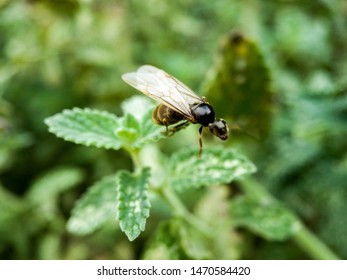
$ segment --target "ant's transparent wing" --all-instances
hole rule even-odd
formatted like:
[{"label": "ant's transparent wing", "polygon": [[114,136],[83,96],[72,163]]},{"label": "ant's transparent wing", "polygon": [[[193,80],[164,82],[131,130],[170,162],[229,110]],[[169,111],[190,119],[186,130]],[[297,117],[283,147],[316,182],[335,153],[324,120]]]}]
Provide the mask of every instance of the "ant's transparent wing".
[{"label": "ant's transparent wing", "polygon": [[160,102],[183,115],[189,119],[193,119],[190,107],[190,105],[204,102],[202,98],[195,94],[194,92],[181,82],[164,71],[152,66],[146,65],[141,67],[135,72],[133,72],[122,75],[123,80],[132,86],[155,100]]},{"label": "ant's transparent wing", "polygon": [[144,65],[138,69],[139,72],[146,73],[152,73],[157,75],[158,76],[165,76],[166,79],[169,85],[176,87],[177,91],[179,91],[188,104],[190,105],[203,102],[205,101],[187,86],[183,83],[174,77],[164,71],[153,66],[148,65]]}]

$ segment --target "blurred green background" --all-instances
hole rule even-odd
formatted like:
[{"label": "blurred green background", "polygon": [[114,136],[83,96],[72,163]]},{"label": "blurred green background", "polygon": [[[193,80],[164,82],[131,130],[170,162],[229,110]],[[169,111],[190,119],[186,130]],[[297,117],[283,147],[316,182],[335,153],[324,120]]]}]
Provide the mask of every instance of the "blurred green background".
[{"label": "blurred green background", "polygon": [[[75,201],[96,180],[121,168],[131,168],[131,159],[122,151],[108,151],[80,146],[60,140],[48,132],[44,119],[67,108],[88,107],[121,114],[120,102],[137,93],[120,79],[121,74],[134,70],[142,64],[151,64],[163,69],[181,80],[201,95],[205,95],[215,108],[218,116],[241,125],[243,132],[235,131],[226,145],[232,145],[243,151],[259,168],[254,178],[301,217],[305,224],[342,258],[347,258],[347,225],[345,217],[347,210],[347,45],[347,2],[342,0],[296,1],[227,0],[209,1],[186,0],[172,1],[148,0],[63,0],[59,1],[39,0],[0,0],[0,259],[129,259],[142,257],[147,238],[151,236],[151,224],[140,238],[131,243],[117,229],[113,221],[94,234],[82,238],[66,233],[65,225]],[[290,242],[269,242],[246,232],[240,232],[245,241],[240,255],[246,259],[304,259],[309,257]],[[186,145],[187,140],[176,135],[174,139],[162,140],[158,145],[168,154]],[[191,134],[183,132],[190,145],[197,145],[196,126]],[[245,134],[255,135],[255,140]]]}]

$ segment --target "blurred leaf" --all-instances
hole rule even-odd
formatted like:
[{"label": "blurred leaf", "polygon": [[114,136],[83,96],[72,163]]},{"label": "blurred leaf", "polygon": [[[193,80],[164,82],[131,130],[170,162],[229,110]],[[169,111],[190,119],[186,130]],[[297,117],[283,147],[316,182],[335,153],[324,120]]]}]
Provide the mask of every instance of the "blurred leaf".
[{"label": "blurred leaf", "polygon": [[224,118],[228,118],[239,123],[246,131],[250,128],[255,132],[266,135],[269,129],[271,120],[272,98],[272,93],[270,89],[270,77],[268,69],[265,65],[263,57],[255,42],[253,42],[239,34],[231,34],[224,39],[221,50],[214,67],[211,70],[204,86],[205,90],[205,94],[214,107],[217,113]]},{"label": "blurred leaf", "polygon": [[0,184],[0,253],[5,253],[9,248],[14,252],[10,253],[19,258],[27,256],[30,243],[29,239],[33,237],[31,235],[33,232],[37,233],[37,219],[33,218],[33,213],[22,200],[7,190]]},{"label": "blurred leaf", "polygon": [[270,203],[264,203],[244,197],[240,197],[232,201],[230,211],[234,225],[245,227],[257,234],[268,240],[277,241],[281,241],[288,238],[299,229],[300,225],[296,217],[288,210],[283,206],[277,203],[272,202]]},{"label": "blurred leaf", "polygon": [[88,64],[95,66],[106,67],[113,67],[114,59],[114,52],[112,52],[111,49],[104,48],[107,46],[97,45],[90,45],[81,50],[81,52],[77,53],[78,58],[85,63]]},{"label": "blurred leaf", "polygon": [[[13,159],[13,155],[16,151],[20,149],[28,146],[32,144],[32,140],[29,134],[23,133],[2,133],[1,128],[1,124],[0,125],[0,171],[1,171],[11,166]],[[1,118],[0,121],[1,122]]]},{"label": "blurred leaf", "polygon": [[100,227],[105,221],[116,217],[117,188],[116,183],[116,176],[108,176],[92,185],[88,190],[77,202],[72,212],[72,214],[68,222],[67,227],[68,231],[75,234],[83,235],[91,233]]},{"label": "blurred leaf", "polygon": [[346,135],[347,132],[345,112],[347,111],[347,101],[346,97],[337,97],[326,96],[322,97],[301,98],[300,102],[293,107],[294,114],[296,119],[292,129],[293,129],[294,136],[300,140],[303,139],[313,142],[325,140],[329,137],[339,135]]},{"label": "blurred leaf", "polygon": [[[347,236],[343,233],[347,232],[347,223],[341,223],[346,215],[347,207],[346,203],[347,195],[347,190],[346,186],[347,178],[347,156],[344,154],[341,160],[334,158],[330,159],[326,158],[311,165],[304,174],[303,173],[295,186],[301,191],[294,191],[284,190],[283,194],[286,199],[286,203],[301,217],[310,224],[315,231],[319,232],[319,236],[326,241],[330,248],[340,255],[343,256],[347,254],[347,250],[346,246],[340,246],[347,241]],[[307,203],[307,198],[309,198],[309,203]]]},{"label": "blurred leaf", "polygon": [[[316,160],[319,154],[319,147],[308,142],[304,141],[300,141],[296,139],[283,139],[279,138],[281,139],[277,139],[276,146],[272,143],[271,148],[270,146],[271,151],[267,155],[262,157],[260,162],[258,168],[263,170],[263,172],[269,176],[271,176],[271,180],[274,182],[279,182],[287,176],[296,172],[300,171],[306,165]],[[286,168],[282,168],[285,164]]]},{"label": "blurred leaf", "polygon": [[314,72],[308,77],[307,86],[307,91],[313,95],[329,95],[335,93],[336,89],[336,85],[331,76],[325,71],[319,70]]},{"label": "blurred leaf", "polygon": [[61,240],[58,234],[46,234],[48,235],[44,236],[42,241],[40,242],[38,250],[38,259],[43,260],[57,260],[62,259],[61,250],[62,252],[62,247]]},{"label": "blurred leaf", "polygon": [[[287,7],[289,8],[284,8],[278,11],[275,18],[276,39],[276,47],[281,49],[289,58],[291,57],[298,60],[297,63],[300,63],[304,68],[305,66],[324,62],[328,62],[330,54],[329,41],[329,27],[327,19],[320,18],[312,16],[306,13],[300,7]],[[303,66],[302,59],[306,62]]]},{"label": "blurred leaf", "polygon": [[168,165],[168,169],[171,173],[168,178],[171,186],[178,189],[183,188],[200,187],[200,186],[224,184],[230,183],[233,180],[243,177],[256,171],[256,167],[244,156],[232,149],[222,147],[212,148],[204,149],[200,160],[196,149],[192,149],[176,152],[170,159]]},{"label": "blurred leaf", "polygon": [[[323,155],[332,151],[344,150],[346,146],[345,138],[347,134],[345,115],[347,108],[347,104],[345,96],[306,96],[298,98],[291,106],[289,110],[285,110],[279,115],[274,123],[274,131],[273,135],[267,144],[268,148],[263,150],[259,160],[258,168],[264,171],[270,181],[267,185],[281,182],[279,188],[283,188],[283,181],[294,174],[298,179],[303,169],[312,168],[314,164],[322,164],[326,160]],[[329,179],[335,176],[328,175]]]},{"label": "blurred leaf", "polygon": [[144,256],[145,259],[210,259],[213,257],[213,250],[209,247],[214,247],[203,234],[180,219],[173,219],[169,221],[162,222],[155,232],[146,249]]},{"label": "blurred leaf", "polygon": [[25,205],[22,203],[20,199],[19,199],[10,192],[7,190],[0,184],[0,232],[4,230],[8,231],[10,229],[9,227],[12,223],[14,218],[19,214],[25,209]]},{"label": "blurred leaf", "polygon": [[77,144],[82,144],[88,146],[95,146],[99,148],[113,149],[118,150],[122,144],[120,140],[115,137],[114,131],[119,125],[119,120],[115,115],[105,112],[95,110],[75,108],[71,110],[65,110],[61,113],[53,116],[46,119],[45,122],[49,127],[49,131],[59,137]]},{"label": "blurred leaf", "polygon": [[201,232],[194,228],[186,224],[182,224],[179,229],[180,240],[182,248],[184,251],[190,258],[199,260],[204,259],[213,259],[213,253],[210,249],[210,244],[206,238]]},{"label": "blurred leaf", "polygon": [[235,231],[231,230],[232,226],[230,220],[230,186],[219,186],[212,188],[207,188],[204,196],[199,201],[197,206],[194,211],[198,217],[213,227],[213,236],[214,242],[208,242],[209,249],[213,256],[218,256],[218,259],[240,259],[240,254],[239,249],[240,243],[240,239]]},{"label": "blurred leaf", "polygon": [[117,198],[118,203],[117,210],[117,220],[119,220],[121,229],[127,236],[130,241],[132,241],[138,237],[141,232],[145,229],[146,220],[149,216],[150,204],[147,191],[150,174],[149,168],[144,168],[141,173],[136,175],[132,174],[127,171],[119,171],[117,178],[118,197]]},{"label": "blurred leaf", "polygon": [[171,220],[170,222],[166,221],[161,223],[158,227],[153,236],[147,245],[143,258],[145,259],[162,260],[170,260],[189,259],[182,249],[181,244],[181,238],[179,232],[181,225],[182,227],[181,221],[177,220]]},{"label": "blurred leaf", "polygon": [[33,4],[40,4],[38,3],[44,4],[48,7],[54,12],[61,16],[74,16],[74,15],[78,9],[79,5],[80,5],[80,1],[72,0],[62,0],[58,1],[42,0],[31,0],[30,2]]},{"label": "blurred leaf", "polygon": [[50,200],[56,198],[56,196],[65,191],[75,186],[81,182],[84,176],[81,170],[77,168],[71,167],[61,167],[49,171],[45,174],[41,176],[35,181],[33,183],[28,193],[27,194],[27,198],[30,202],[38,204],[42,203],[42,201]]}]

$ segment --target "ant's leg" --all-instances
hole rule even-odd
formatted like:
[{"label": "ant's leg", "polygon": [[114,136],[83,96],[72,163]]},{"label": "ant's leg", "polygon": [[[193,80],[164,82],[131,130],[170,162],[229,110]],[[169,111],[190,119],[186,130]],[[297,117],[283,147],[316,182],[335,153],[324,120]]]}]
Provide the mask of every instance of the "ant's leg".
[{"label": "ant's leg", "polygon": [[180,123],[170,129],[173,133],[174,133],[186,127],[191,123],[187,120],[187,121]]},{"label": "ant's leg", "polygon": [[170,128],[167,132],[167,136],[171,136],[175,134],[178,131],[186,127],[191,123],[187,120],[187,121],[180,123]]},{"label": "ant's leg", "polygon": [[166,136],[169,136],[170,132],[169,127],[169,123],[168,125],[167,121],[165,117],[161,123],[159,124],[164,125],[165,125],[166,130],[162,132],[160,132]]},{"label": "ant's leg", "polygon": [[199,129],[199,144],[200,148],[198,156],[199,160],[201,157],[203,145],[202,147],[202,135],[203,127],[202,125]]}]

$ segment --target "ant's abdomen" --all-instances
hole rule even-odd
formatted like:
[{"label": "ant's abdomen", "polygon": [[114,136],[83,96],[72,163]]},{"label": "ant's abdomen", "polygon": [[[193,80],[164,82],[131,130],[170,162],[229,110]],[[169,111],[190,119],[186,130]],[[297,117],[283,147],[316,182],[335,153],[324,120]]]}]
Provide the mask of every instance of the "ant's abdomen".
[{"label": "ant's abdomen", "polygon": [[159,125],[167,126],[178,123],[178,122],[186,119],[185,116],[175,111],[169,107],[163,104],[161,104],[157,106],[153,112],[152,116],[153,122]]}]

